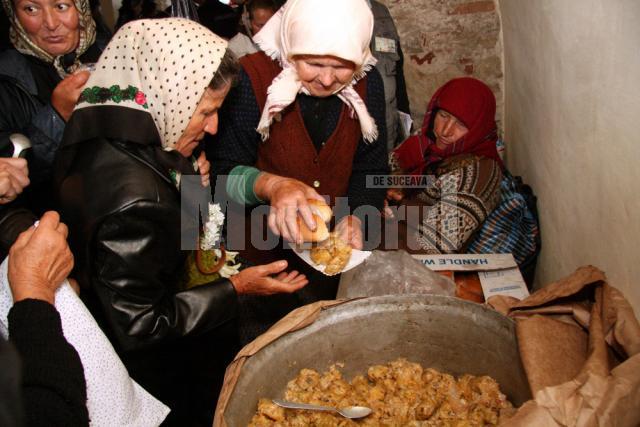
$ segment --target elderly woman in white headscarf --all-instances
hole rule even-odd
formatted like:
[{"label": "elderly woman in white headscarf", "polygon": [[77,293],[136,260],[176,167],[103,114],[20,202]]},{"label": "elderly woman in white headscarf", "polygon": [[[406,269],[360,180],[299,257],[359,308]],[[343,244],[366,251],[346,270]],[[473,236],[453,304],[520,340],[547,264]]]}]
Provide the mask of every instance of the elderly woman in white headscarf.
[{"label": "elderly woman in white headscarf", "polygon": [[[315,227],[307,200],[326,196],[333,206],[338,198],[347,198],[350,215],[342,199],[343,214],[336,214],[336,231],[354,248],[361,249],[363,244],[362,220],[368,212],[370,216],[383,206],[384,190],[367,188],[366,175],[387,174],[384,93],[381,78],[373,68],[375,60],[369,49],[374,20],[366,0],[289,0],[269,21],[254,39],[263,51],[241,58],[240,84],[232,92],[221,114],[223,118],[218,143],[211,147],[210,155],[216,174],[230,174],[226,189],[231,198],[249,207],[265,203],[270,205],[268,224],[271,232],[287,241],[298,242],[302,240],[297,223],[299,215],[311,229]],[[292,301],[272,310],[265,304],[256,304],[256,310],[268,310],[259,317],[274,321],[295,306],[322,298],[334,298],[338,280],[328,283],[320,277],[310,277],[310,285]],[[255,262],[264,262],[285,252],[292,263],[296,257],[283,249],[258,252],[251,247],[250,237],[263,232],[255,226],[247,235],[244,256]],[[267,323],[256,327],[256,332],[263,330]]]},{"label": "elderly woman in white headscarf", "polygon": [[70,243],[76,257],[76,271],[83,299],[111,340],[133,378],[172,409],[171,420],[178,425],[192,425],[195,416],[202,425],[210,423],[225,365],[237,349],[221,339],[235,315],[237,294],[265,294],[294,291],[307,284],[304,275],[283,272],[287,265],[285,261],[245,269],[227,279],[218,279],[193,287],[187,279],[189,251],[181,249],[181,209],[188,200],[181,196],[186,176],[196,175],[198,185],[208,184],[209,165],[203,152],[196,159],[193,154],[206,133],[213,134],[217,131],[219,109],[239,69],[235,56],[227,52],[227,42],[197,23],[182,18],[132,21],[116,34],[96,65],[67,128],[56,166],[56,182],[61,202],[61,214],[70,228]]}]

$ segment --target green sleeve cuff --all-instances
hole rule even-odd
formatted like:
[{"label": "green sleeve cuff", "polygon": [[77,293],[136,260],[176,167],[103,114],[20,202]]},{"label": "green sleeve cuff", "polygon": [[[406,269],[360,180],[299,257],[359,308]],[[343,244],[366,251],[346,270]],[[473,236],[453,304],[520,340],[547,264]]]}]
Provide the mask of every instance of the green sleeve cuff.
[{"label": "green sleeve cuff", "polygon": [[231,199],[240,204],[251,206],[263,203],[265,202],[255,194],[254,187],[257,179],[261,172],[259,169],[249,166],[239,165],[232,169],[228,178],[226,188],[228,194]]}]

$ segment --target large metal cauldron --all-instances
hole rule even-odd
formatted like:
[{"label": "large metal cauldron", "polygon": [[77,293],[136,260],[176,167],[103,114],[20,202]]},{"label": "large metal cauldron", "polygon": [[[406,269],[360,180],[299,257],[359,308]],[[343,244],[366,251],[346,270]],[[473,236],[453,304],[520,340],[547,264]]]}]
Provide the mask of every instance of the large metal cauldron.
[{"label": "large metal cauldron", "polygon": [[450,297],[421,295],[373,297],[354,301],[325,310],[313,324],[303,329],[283,336],[261,350],[246,362],[226,409],[224,417],[229,427],[246,426],[256,410],[258,399],[262,397],[282,397],[288,381],[294,378],[302,368],[312,368],[322,372],[335,362],[344,362],[343,374],[350,379],[357,373],[364,373],[370,365],[384,363],[400,357],[456,375],[467,373],[477,375],[489,375],[496,379],[504,392],[515,406],[519,406],[531,397],[527,381],[520,360],[513,321],[481,305]]}]

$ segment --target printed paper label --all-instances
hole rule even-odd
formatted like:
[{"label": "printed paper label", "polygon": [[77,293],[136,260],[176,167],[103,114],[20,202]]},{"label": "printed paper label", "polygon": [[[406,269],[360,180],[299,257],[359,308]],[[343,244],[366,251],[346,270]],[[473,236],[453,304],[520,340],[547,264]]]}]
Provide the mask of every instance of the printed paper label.
[{"label": "printed paper label", "polygon": [[396,46],[396,40],[382,37],[375,36],[375,50],[379,52],[392,53],[397,53]]}]

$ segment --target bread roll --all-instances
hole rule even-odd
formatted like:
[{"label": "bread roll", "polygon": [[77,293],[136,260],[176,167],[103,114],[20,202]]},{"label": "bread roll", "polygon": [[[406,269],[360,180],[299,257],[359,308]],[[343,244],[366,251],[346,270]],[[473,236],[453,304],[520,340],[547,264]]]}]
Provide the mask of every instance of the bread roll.
[{"label": "bread roll", "polygon": [[297,224],[299,228],[303,241],[308,242],[318,242],[326,240],[329,236],[329,231],[326,224],[320,216],[314,213],[313,218],[316,223],[316,228],[314,232],[308,227],[303,219],[299,215],[297,218]]},{"label": "bread roll", "polygon": [[307,199],[308,204],[312,213],[314,219],[316,223],[316,230],[312,231],[306,224],[302,217],[298,216],[297,219],[297,223],[304,242],[320,242],[326,240],[329,236],[329,231],[326,223],[329,223],[332,217],[332,209],[323,201],[315,199]]},{"label": "bread roll", "polygon": [[306,199],[309,205],[312,212],[317,215],[320,216],[325,223],[329,223],[332,217],[332,211],[331,207],[327,205],[324,201],[322,201],[315,199]]}]

